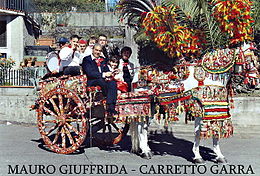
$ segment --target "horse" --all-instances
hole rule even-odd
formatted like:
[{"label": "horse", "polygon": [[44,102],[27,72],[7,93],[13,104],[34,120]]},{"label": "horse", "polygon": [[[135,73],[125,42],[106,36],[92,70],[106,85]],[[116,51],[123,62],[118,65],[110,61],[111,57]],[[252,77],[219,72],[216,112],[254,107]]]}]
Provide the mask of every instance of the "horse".
[{"label": "horse", "polygon": [[[139,71],[138,81],[143,85],[136,88],[134,92],[142,92],[146,91],[156,97],[157,101],[152,103],[151,107],[153,112],[152,115],[154,119],[164,119],[167,125],[170,120],[176,120],[176,116],[183,110],[186,114],[186,121],[190,120],[194,120],[194,132],[195,136],[192,151],[194,155],[193,161],[197,164],[201,164],[205,163],[199,152],[199,147],[201,138],[208,138],[212,137],[213,143],[213,150],[216,155],[216,163],[226,163],[227,161],[221,151],[219,142],[221,138],[227,138],[233,135],[233,126],[230,116],[229,110],[233,103],[232,97],[233,93],[232,80],[235,75],[244,76],[244,83],[248,84],[255,85],[259,74],[257,70],[257,58],[251,50],[252,44],[244,44],[243,46],[231,49],[223,49],[216,51],[215,55],[211,52],[198,62],[192,63],[188,63],[184,62],[175,66],[172,71],[167,73],[151,68],[146,68]],[[132,145],[131,152],[140,154],[144,159],[152,159],[152,153],[148,143],[148,133],[149,121],[139,121],[130,122],[130,132]]]}]

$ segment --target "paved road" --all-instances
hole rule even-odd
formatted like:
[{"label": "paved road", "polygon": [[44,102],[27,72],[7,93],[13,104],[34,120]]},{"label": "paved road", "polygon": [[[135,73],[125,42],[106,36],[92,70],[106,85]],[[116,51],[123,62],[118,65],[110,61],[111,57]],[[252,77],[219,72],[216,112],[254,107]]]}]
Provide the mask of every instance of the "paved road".
[{"label": "paved road", "polygon": [[[253,173],[257,176],[260,175],[260,127],[250,127],[244,128],[240,127],[236,127],[236,133],[233,138],[221,140],[221,147],[223,153],[229,161],[229,165],[218,165],[214,163],[214,156],[211,149],[211,140],[204,140],[201,144],[201,154],[206,161],[206,165],[200,166],[193,165],[191,161],[192,156],[191,149],[193,144],[192,125],[176,125],[170,130],[174,133],[164,134],[159,129],[156,134],[151,134],[149,138],[149,144],[154,153],[154,157],[150,160],[143,159],[136,155],[128,153],[131,145],[129,136],[119,145],[106,149],[101,149],[97,147],[88,148],[84,148],[77,154],[66,155],[56,154],[43,149],[42,144],[39,140],[40,136],[37,127],[20,125],[12,125],[0,124],[0,175],[36,175],[35,172],[39,175],[112,175],[113,172],[117,175],[214,175],[245,175]],[[156,132],[154,128],[150,131]]]}]

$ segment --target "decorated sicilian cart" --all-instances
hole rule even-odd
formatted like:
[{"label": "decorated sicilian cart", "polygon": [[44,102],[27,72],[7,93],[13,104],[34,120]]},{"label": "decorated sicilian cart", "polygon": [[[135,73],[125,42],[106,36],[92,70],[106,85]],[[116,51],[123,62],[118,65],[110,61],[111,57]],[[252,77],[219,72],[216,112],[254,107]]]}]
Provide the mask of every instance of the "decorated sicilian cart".
[{"label": "decorated sicilian cart", "polygon": [[[233,106],[233,90],[239,77],[243,84],[254,87],[259,80],[259,60],[254,54],[255,47],[253,41],[256,30],[256,25],[259,14],[259,1],[225,0],[214,0],[204,1],[194,0],[190,1],[174,0],[166,0],[157,5],[155,1],[145,0],[121,0],[118,5],[118,9],[121,13],[122,21],[124,18],[128,25],[136,29],[135,39],[142,46],[150,42],[150,46],[155,46],[166,54],[169,61],[164,64],[165,68],[172,64],[172,69],[157,69],[153,67],[144,69],[140,71],[147,83],[151,85],[148,89],[153,89],[156,95],[155,118],[166,123],[177,120],[180,113],[185,112],[185,120],[195,120],[195,140],[193,148],[194,158],[194,162],[199,163],[204,162],[199,152],[199,146],[200,138],[213,138],[213,146],[217,162],[227,162],[219,149],[219,138],[229,138],[233,133],[233,127],[229,111]],[[149,157],[150,149],[148,145],[143,144],[133,149],[136,150],[140,149]],[[165,58],[157,58],[158,62],[165,60]],[[157,60],[153,57],[150,61]],[[143,143],[140,139],[137,143]]]},{"label": "decorated sicilian cart", "polygon": [[[252,64],[256,58],[250,50],[245,57],[234,50],[231,54],[223,56],[225,61],[216,69],[216,67],[211,67],[212,63],[207,61],[210,60],[206,54],[201,62],[189,64],[184,61],[180,64],[175,65],[170,71],[163,71],[155,66],[145,66],[140,69],[134,92],[119,93],[116,107],[119,114],[113,119],[106,118],[104,97],[103,97],[99,87],[86,87],[87,79],[85,75],[76,76],[72,77],[64,76],[57,78],[51,78],[44,80],[39,83],[39,96],[36,101],[37,121],[40,133],[44,142],[48,148],[57,153],[67,154],[76,151],[84,142],[86,137],[93,139],[100,144],[105,145],[116,144],[121,141],[128,131],[130,124],[132,129],[132,143],[141,136],[139,134],[135,134],[135,125],[148,124],[150,119],[154,119],[160,123],[162,122],[166,125],[173,121],[177,121],[180,114],[185,111],[186,113],[186,121],[195,119],[203,116],[201,125],[203,125],[199,134],[207,138],[212,136],[223,137],[229,137],[233,132],[233,127],[230,119],[228,94],[226,85],[232,70],[237,64],[241,66],[241,59],[246,59],[248,64],[252,67],[249,71],[252,77],[257,73]],[[247,75],[241,70],[238,74]],[[217,62],[222,59],[216,59]]]},{"label": "decorated sicilian cart", "polygon": [[[199,152],[199,143],[201,137],[207,138],[212,137],[214,150],[218,162],[226,162],[220,150],[219,139],[230,137],[233,133],[233,127],[229,111],[232,106],[233,86],[233,80],[235,76],[242,76],[245,84],[256,85],[258,78],[257,65],[258,59],[253,52],[254,46],[251,42],[253,34],[251,8],[251,2],[238,0],[228,1],[194,1],[166,1],[166,5],[160,6],[147,0],[124,0],[119,3],[123,15],[128,18],[129,25],[137,27],[142,36],[144,32],[154,44],[168,55],[170,59],[175,60],[170,69],[159,68],[155,65],[141,67],[134,92],[118,94],[117,109],[119,113],[115,120],[105,118],[105,107],[98,87],[86,88],[86,80],[84,76],[68,78],[69,77],[52,78],[41,83],[41,89],[37,103],[38,125],[45,144],[52,150],[59,153],[70,153],[76,150],[84,141],[87,135],[106,144],[114,144],[120,141],[127,131],[130,123],[132,146],[132,151],[137,152],[141,151],[144,157],[151,158],[151,152],[148,145],[147,130],[149,118],[153,118],[158,121],[163,122],[167,125],[169,122],[178,120],[178,114],[186,112],[185,121],[195,120],[195,140],[193,148],[194,161],[198,163],[203,162]],[[186,16],[192,12],[187,10],[193,10],[193,16]],[[100,133],[104,134],[107,138],[99,137]],[[238,15],[240,19],[236,20]]]}]

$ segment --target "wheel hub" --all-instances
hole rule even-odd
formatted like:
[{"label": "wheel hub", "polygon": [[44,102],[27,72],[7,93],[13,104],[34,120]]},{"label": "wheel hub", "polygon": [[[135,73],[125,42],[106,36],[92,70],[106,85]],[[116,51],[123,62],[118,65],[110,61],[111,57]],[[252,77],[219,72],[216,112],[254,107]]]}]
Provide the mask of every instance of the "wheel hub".
[{"label": "wheel hub", "polygon": [[58,119],[60,123],[60,125],[65,125],[66,123],[66,116],[67,115],[63,114],[59,116],[58,115]]}]

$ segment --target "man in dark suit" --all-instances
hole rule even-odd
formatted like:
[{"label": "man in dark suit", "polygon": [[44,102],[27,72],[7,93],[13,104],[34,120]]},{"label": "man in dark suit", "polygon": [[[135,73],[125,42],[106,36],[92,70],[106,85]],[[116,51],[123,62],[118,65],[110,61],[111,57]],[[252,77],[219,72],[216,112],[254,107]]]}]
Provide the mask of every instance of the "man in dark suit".
[{"label": "man in dark suit", "polygon": [[98,38],[98,42],[102,47],[102,51],[101,56],[103,56],[106,60],[107,63],[108,61],[112,56],[119,57],[120,53],[119,55],[119,48],[112,43],[113,42],[108,43],[108,39],[106,35],[102,34],[100,34]]},{"label": "man in dark suit", "polygon": [[82,66],[83,72],[83,73],[87,75],[88,80],[87,85],[90,86],[100,86],[102,90],[103,95],[107,97],[106,99],[107,107],[107,112],[111,115],[113,115],[117,113],[115,110],[115,106],[117,97],[117,86],[115,81],[110,81],[106,82],[105,79],[106,77],[110,77],[112,76],[112,72],[110,72],[107,66],[104,58],[100,57],[102,50],[102,46],[99,44],[95,44],[93,48],[93,50],[92,54],[83,58]]}]

